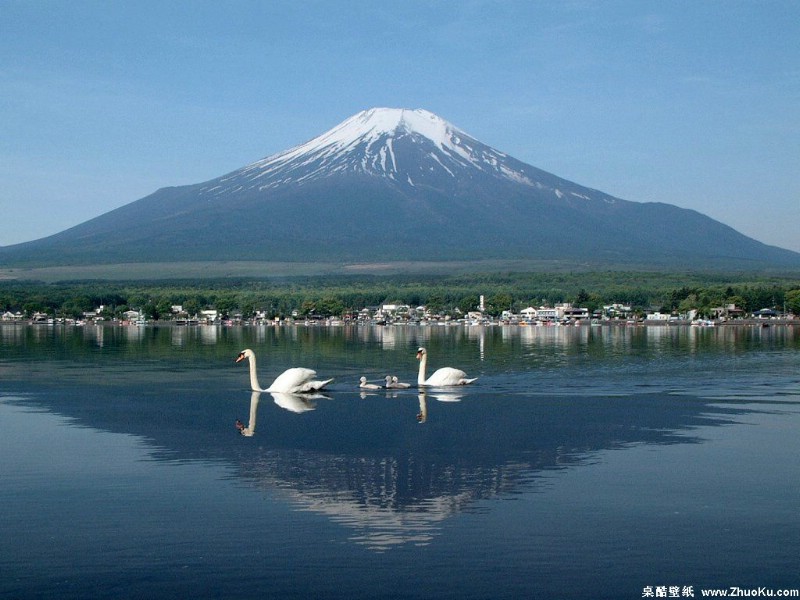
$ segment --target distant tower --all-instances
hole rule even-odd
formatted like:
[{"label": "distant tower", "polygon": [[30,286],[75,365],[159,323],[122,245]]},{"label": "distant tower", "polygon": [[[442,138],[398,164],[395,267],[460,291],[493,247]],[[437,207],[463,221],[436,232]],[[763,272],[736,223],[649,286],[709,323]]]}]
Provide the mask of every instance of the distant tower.
[{"label": "distant tower", "polygon": [[485,312],[485,302],[484,295],[480,295],[479,309],[481,313]]}]

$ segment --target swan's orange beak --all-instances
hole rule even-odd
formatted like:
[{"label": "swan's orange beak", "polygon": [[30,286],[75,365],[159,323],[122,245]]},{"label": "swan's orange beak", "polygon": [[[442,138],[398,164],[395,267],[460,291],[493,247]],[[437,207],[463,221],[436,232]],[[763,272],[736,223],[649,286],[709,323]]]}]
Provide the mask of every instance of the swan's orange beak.
[{"label": "swan's orange beak", "polygon": [[235,360],[236,364],[237,363],[243,360],[245,357],[244,352],[240,353],[239,354]]},{"label": "swan's orange beak", "polygon": [[422,358],[423,354],[422,352],[417,352],[416,357],[418,360]]}]

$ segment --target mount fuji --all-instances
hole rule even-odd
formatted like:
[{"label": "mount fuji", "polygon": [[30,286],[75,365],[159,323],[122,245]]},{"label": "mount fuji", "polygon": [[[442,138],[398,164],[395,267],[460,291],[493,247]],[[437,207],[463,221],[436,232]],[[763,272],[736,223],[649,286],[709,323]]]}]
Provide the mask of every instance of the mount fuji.
[{"label": "mount fuji", "polygon": [[106,264],[140,262],[211,261],[249,261],[359,263],[395,261],[564,260],[600,265],[650,265],[662,267],[730,268],[799,267],[800,254],[759,243],[700,213],[666,204],[625,201],[561,178],[524,163],[486,145],[441,118],[425,110],[376,108],[358,113],[314,139],[204,183],[160,189],[153,194],[47,238],[0,248],[0,261],[9,266]]}]

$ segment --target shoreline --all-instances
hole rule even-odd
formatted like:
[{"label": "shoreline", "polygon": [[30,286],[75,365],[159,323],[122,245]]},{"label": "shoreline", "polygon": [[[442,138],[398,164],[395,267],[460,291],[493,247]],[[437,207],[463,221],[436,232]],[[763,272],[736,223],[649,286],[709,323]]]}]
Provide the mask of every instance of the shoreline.
[{"label": "shoreline", "polygon": [[421,327],[455,326],[474,327],[515,327],[538,328],[570,327],[683,327],[704,328],[727,327],[763,327],[786,326],[791,327],[800,326],[800,318],[760,319],[706,320],[697,321],[679,320],[614,320],[594,321],[582,320],[566,322],[533,322],[525,321],[511,322],[494,320],[478,321],[460,320],[438,321],[409,321],[381,322],[350,320],[332,318],[308,320],[290,319],[275,321],[268,320],[256,321],[251,320],[181,323],[171,320],[165,320],[141,322],[127,321],[97,321],[51,320],[34,322],[27,319],[19,321],[0,321],[0,326],[65,327],[84,327],[88,326],[103,327],[176,327],[183,328],[206,327],[270,327],[293,326],[337,327],[348,326],[391,327],[398,326]]}]

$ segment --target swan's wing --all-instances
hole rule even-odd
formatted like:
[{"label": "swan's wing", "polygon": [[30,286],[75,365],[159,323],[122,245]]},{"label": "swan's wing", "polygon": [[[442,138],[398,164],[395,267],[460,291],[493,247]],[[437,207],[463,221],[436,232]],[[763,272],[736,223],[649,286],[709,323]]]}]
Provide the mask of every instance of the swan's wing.
[{"label": "swan's wing", "polygon": [[301,387],[314,378],[316,374],[315,370],[304,368],[297,367],[288,369],[275,379],[268,389],[270,391],[289,393],[300,391],[295,388]]},{"label": "swan's wing", "polygon": [[333,378],[327,380],[321,381],[316,381],[314,380],[305,382],[297,387],[294,392],[304,393],[318,391],[322,389],[334,380]]},{"label": "swan's wing", "polygon": [[461,385],[461,381],[466,379],[466,373],[458,369],[447,367],[443,367],[434,372],[426,381],[425,384],[431,386],[444,386]]}]

